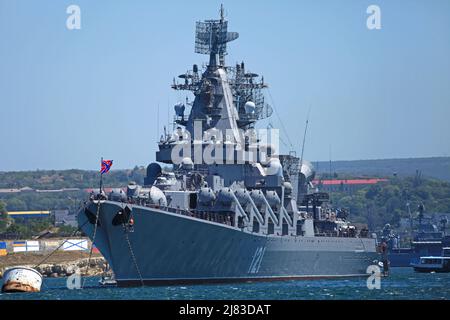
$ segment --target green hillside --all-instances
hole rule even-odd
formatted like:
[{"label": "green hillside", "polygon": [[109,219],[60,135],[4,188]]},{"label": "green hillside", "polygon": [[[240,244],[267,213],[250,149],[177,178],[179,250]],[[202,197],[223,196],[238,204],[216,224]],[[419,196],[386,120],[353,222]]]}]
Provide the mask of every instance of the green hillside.
[{"label": "green hillside", "polygon": [[357,222],[368,223],[371,230],[382,228],[387,222],[394,226],[398,226],[400,219],[409,217],[409,214],[406,203],[410,203],[410,207],[413,215],[417,214],[416,210],[419,204],[424,204],[426,213],[450,213],[450,182],[442,181],[435,179],[418,179],[415,177],[399,177],[391,179],[386,183],[369,186],[352,193],[334,192],[330,193],[333,206],[347,208],[350,212],[350,220]]},{"label": "green hillside", "polygon": [[[0,172],[0,189],[29,187],[33,189],[42,189],[47,190],[51,189],[74,188],[87,188],[98,187],[100,176],[98,171],[81,170],[77,169],[70,170],[46,170],[28,171],[6,172]],[[142,185],[145,173],[145,168],[136,166],[134,169],[126,170],[111,170],[108,174],[104,175],[104,181],[106,185],[115,187],[122,186],[132,180]]]},{"label": "green hillside", "polygon": [[[332,192],[331,197],[333,206],[338,207],[349,208],[351,221],[367,223],[373,228],[381,228],[385,223],[398,224],[400,218],[408,216],[406,203],[410,201],[412,209],[423,202],[428,212],[450,213],[450,158],[429,158],[425,159],[369,160],[353,161],[340,161],[332,163],[333,177],[380,176],[389,177],[389,182],[372,186],[348,193],[342,192]],[[43,190],[69,188],[80,188],[76,190],[51,193],[32,192],[0,192],[0,211],[41,210],[68,209],[74,212],[88,196],[83,189],[97,187],[99,182],[99,173],[94,171],[74,170],[52,171],[0,172],[0,189],[19,189],[25,187]],[[142,185],[145,172],[145,167],[136,167],[130,170],[113,170],[104,176],[104,187],[125,187],[130,180]],[[323,172],[328,173],[329,163],[319,163],[318,172],[325,176]],[[0,229],[5,228],[5,223],[0,223]],[[417,174],[417,169],[422,174]]]},{"label": "green hillside", "polygon": [[[390,159],[370,160],[340,161],[332,161],[331,166],[332,173],[347,174],[355,176],[360,176],[364,175],[371,176],[382,176],[391,177],[395,173],[400,176],[414,176],[417,170],[425,177],[433,178],[448,181],[450,182],[450,157],[433,157],[431,158]],[[327,174],[330,172],[330,163],[327,161],[321,161],[313,163],[318,173]]]}]

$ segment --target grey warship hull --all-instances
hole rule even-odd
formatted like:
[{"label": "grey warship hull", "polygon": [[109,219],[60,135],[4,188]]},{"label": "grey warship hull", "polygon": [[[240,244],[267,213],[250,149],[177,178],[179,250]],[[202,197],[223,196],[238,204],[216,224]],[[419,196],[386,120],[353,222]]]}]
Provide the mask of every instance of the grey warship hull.
[{"label": "grey warship hull", "polygon": [[[114,272],[118,285],[123,286],[144,284],[149,285],[195,283],[211,283],[250,281],[259,281],[362,276],[366,275],[366,267],[379,257],[376,252],[374,239],[327,237],[305,237],[264,235],[245,232],[230,226],[157,209],[133,205],[127,205],[132,208],[134,223],[131,230],[121,225],[113,226],[112,221],[119,210],[123,209],[124,203],[103,200],[100,204],[95,241],[97,247],[106,259]],[[87,216],[81,212],[78,219],[83,231],[92,239],[94,231],[95,223],[89,223]],[[92,202],[85,208],[96,214],[99,203]]]}]

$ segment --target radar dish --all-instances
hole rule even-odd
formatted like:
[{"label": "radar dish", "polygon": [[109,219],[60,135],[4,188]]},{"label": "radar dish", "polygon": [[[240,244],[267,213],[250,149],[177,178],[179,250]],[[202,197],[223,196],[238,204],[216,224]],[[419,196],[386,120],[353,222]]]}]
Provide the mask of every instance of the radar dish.
[{"label": "radar dish", "polygon": [[260,120],[268,118],[272,115],[273,111],[272,107],[268,104],[266,103],[261,106],[257,106],[255,112],[257,116],[257,119]]},{"label": "radar dish", "polygon": [[195,52],[202,54],[216,54],[225,55],[227,54],[226,47],[226,43],[234,40],[238,38],[239,34],[235,32],[227,32],[227,21],[217,20],[208,20],[203,22],[196,22],[196,29]]},{"label": "radar dish", "polygon": [[239,37],[239,33],[235,32],[228,32],[227,34],[227,38],[226,42],[230,42],[235,40]]}]

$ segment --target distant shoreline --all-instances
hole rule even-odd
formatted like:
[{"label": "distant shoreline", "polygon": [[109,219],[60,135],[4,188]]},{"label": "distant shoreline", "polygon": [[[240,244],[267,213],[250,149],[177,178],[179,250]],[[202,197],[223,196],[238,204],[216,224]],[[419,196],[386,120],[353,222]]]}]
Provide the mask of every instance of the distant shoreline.
[{"label": "distant shoreline", "polygon": [[[86,275],[100,275],[103,271],[103,266],[106,262],[100,253],[92,253],[91,266],[89,269],[87,267],[87,261],[89,257],[89,252],[71,251],[57,251],[48,258],[38,271],[42,273],[46,277],[58,277],[70,275],[76,268],[80,268],[81,273],[85,274],[86,270],[90,271]],[[29,266],[33,267],[42,261],[49,253],[39,253],[23,252],[21,253],[15,253],[2,256],[0,260],[0,277],[1,279],[5,270],[11,267],[18,266]],[[68,271],[69,268],[72,271]]]},{"label": "distant shoreline", "polygon": [[[394,158],[385,158],[363,159],[331,159],[331,163],[339,163],[362,162],[368,162],[391,161],[408,161],[415,160],[413,161],[430,160],[446,160],[450,161],[450,156],[432,156],[428,157],[416,157]],[[89,172],[93,173],[97,173],[99,171],[96,169],[71,168],[59,169],[45,168],[27,169],[21,169],[5,170],[0,168],[0,174],[7,173],[16,173],[39,172],[55,172],[76,171]],[[308,160],[314,164],[318,163],[323,164],[329,164],[330,160]],[[129,171],[134,170],[131,168],[125,168],[115,167],[113,171]],[[137,167],[142,168],[146,167],[146,165],[136,165]],[[154,159],[149,159],[149,163],[155,161]]]}]

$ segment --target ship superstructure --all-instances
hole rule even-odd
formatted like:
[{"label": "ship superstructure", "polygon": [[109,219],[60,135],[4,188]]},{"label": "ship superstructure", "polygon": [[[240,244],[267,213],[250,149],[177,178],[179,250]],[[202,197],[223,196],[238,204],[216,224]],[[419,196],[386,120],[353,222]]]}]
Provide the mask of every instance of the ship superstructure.
[{"label": "ship superstructure", "polygon": [[179,76],[181,83],[174,81],[172,89],[191,91],[195,97],[193,101],[175,105],[175,131],[171,134],[165,132],[160,141],[155,163],[149,164],[143,186],[130,182],[125,192],[117,191],[110,194],[93,196],[79,215],[79,223],[108,261],[119,284],[206,282],[352,276],[364,276],[367,267],[378,258],[375,239],[368,238],[368,230],[358,230],[348,222],[343,214],[327,207],[328,194],[316,192],[310,186],[315,173],[311,164],[293,154],[278,155],[277,136],[270,130],[262,133],[254,128],[257,121],[270,116],[273,108],[265,101],[263,90],[268,86],[262,77],[247,70],[243,62],[231,67],[226,65],[227,43],[238,38],[238,33],[230,32],[222,10],[219,19],[197,22],[195,48],[197,53],[209,55],[209,62],[202,70],[196,65],[189,71]]}]

